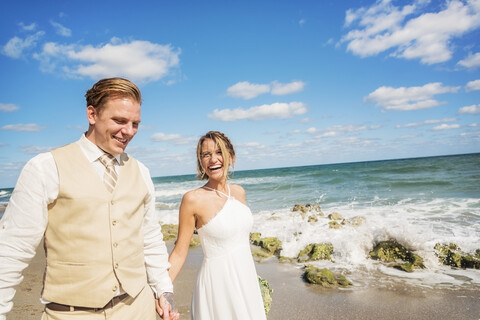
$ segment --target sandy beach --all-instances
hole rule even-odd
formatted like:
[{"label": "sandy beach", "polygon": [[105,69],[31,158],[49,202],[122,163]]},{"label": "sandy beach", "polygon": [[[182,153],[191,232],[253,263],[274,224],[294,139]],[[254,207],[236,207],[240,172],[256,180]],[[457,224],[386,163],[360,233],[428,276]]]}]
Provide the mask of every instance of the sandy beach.
[{"label": "sandy beach", "polygon": [[[409,319],[438,320],[442,319],[475,320],[480,320],[480,292],[456,290],[436,290],[397,286],[387,289],[357,289],[351,290],[325,289],[303,282],[301,278],[302,270],[291,264],[284,264],[278,263],[275,258],[268,261],[256,264],[259,275],[268,280],[273,291],[272,295],[273,301],[268,320],[293,319],[313,320],[320,319],[381,319],[396,320]],[[30,265],[24,272],[24,280],[18,288],[14,301],[14,308],[7,316],[7,320],[40,319],[43,307],[39,301],[43,271],[45,263],[43,250],[40,246],[35,257]],[[189,307],[196,273],[202,261],[202,251],[200,247],[195,247],[190,250],[187,260],[175,283],[175,296],[178,308],[181,313],[181,319],[190,319]],[[169,242],[168,247],[170,252],[173,244]]]}]

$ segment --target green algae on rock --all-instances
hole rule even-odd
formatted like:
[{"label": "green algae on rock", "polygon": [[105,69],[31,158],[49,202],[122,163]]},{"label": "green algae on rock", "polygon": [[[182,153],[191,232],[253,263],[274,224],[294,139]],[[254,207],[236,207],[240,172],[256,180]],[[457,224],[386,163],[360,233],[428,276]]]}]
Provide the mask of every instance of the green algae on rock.
[{"label": "green algae on rock", "polygon": [[[369,254],[372,259],[379,260],[386,263],[392,263],[394,268],[408,272],[412,272],[416,269],[420,268],[423,269],[424,267],[422,258],[405,247],[397,242],[392,240],[387,241],[382,241],[378,243],[375,247]],[[399,263],[399,261],[403,261],[405,263]]]},{"label": "green algae on rock", "polygon": [[343,275],[338,273],[334,273],[328,269],[325,268],[321,269],[310,265],[306,265],[303,276],[306,281],[313,284],[317,284],[323,287],[328,288],[343,287],[343,288],[352,286],[353,284]]},{"label": "green algae on rock", "polygon": [[271,294],[273,291],[268,281],[259,276],[258,275],[258,279],[262,297],[264,305],[265,314],[268,316],[269,311],[270,311],[272,300]]},{"label": "green algae on rock", "polygon": [[299,253],[297,258],[299,262],[313,261],[320,260],[328,260],[332,261],[333,245],[329,243],[312,243],[303,248]]},{"label": "green algae on rock", "polygon": [[439,258],[439,260],[442,264],[459,268],[465,268],[480,269],[480,249],[476,250],[474,255],[462,252],[460,247],[453,243],[449,243],[448,245],[443,245],[438,243],[433,247],[437,252],[436,254]]}]

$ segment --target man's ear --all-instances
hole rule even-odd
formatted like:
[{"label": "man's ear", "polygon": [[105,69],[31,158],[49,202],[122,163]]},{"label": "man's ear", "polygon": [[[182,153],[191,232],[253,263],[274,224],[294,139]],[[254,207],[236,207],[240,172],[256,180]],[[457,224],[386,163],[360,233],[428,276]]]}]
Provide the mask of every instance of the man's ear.
[{"label": "man's ear", "polygon": [[88,121],[90,125],[94,125],[97,119],[98,114],[96,108],[91,105],[90,104],[87,108],[86,112]]}]

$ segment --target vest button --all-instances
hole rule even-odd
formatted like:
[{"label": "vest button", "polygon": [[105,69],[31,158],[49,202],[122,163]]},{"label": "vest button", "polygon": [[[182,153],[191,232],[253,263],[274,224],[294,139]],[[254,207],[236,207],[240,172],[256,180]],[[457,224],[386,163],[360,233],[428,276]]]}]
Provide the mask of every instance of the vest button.
[{"label": "vest button", "polygon": [[111,205],[114,205],[114,201],[112,199],[111,201]]},{"label": "vest button", "polygon": [[118,269],[119,266],[118,263],[115,263],[114,267],[116,268],[114,269]]},{"label": "vest button", "polygon": [[116,226],[117,222],[117,220],[113,220],[112,223],[113,226]]},{"label": "vest button", "polygon": [[116,292],[118,289],[117,285],[116,287],[115,285],[112,289],[112,291]]},{"label": "vest button", "polygon": [[114,242],[116,243],[113,243],[113,247],[116,248],[118,247],[118,243]]}]

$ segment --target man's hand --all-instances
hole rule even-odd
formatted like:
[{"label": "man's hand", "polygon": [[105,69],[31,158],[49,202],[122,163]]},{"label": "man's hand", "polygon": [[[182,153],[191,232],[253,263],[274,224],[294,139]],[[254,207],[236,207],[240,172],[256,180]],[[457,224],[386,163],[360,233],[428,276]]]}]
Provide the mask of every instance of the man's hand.
[{"label": "man's hand", "polygon": [[165,292],[157,298],[155,304],[157,313],[165,320],[179,320],[179,314],[177,311],[173,297],[173,293],[167,292]]}]

